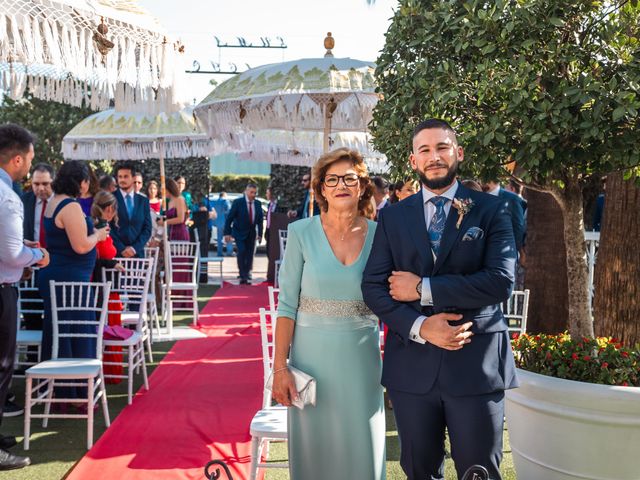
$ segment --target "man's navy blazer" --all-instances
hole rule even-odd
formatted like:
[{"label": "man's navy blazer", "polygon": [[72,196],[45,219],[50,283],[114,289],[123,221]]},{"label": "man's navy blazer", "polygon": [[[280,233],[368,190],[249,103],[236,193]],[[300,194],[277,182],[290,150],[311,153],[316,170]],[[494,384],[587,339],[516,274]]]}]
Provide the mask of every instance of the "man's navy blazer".
[{"label": "man's navy blazer", "polygon": [[255,213],[254,211],[254,224],[251,226],[247,204],[246,196],[244,195],[234,200],[225,222],[224,235],[232,235],[236,241],[246,240],[257,226],[258,230],[258,238],[262,237],[263,229],[263,213],[260,201],[256,199],[254,202]]},{"label": "man's navy blazer", "polygon": [[500,198],[505,202],[505,206],[510,216],[514,234],[517,251],[520,251],[523,245],[526,231],[524,212],[526,201],[513,192],[500,188],[498,196]]},{"label": "man's navy blazer", "polygon": [[[446,221],[438,257],[434,262],[426,226],[422,191],[379,212],[378,223],[370,256],[364,271],[362,286],[363,299],[369,307],[389,328],[385,346],[382,382],[388,388],[418,394],[426,394],[437,381],[442,389],[452,395],[476,395],[516,387],[515,367],[505,320],[499,304],[509,297],[513,288],[516,251],[510,219],[502,201],[497,197],[471,190],[459,184],[455,197],[461,200],[469,199],[473,204],[457,229],[458,210],[452,205]],[[458,351],[445,350],[429,343],[421,344],[410,340],[410,330],[419,315],[430,316],[441,312],[459,313],[464,317],[454,325],[473,321],[471,342]],[[408,271],[430,279],[434,306],[421,306],[419,302],[396,302],[390,297],[388,279],[393,271]]]},{"label": "man's navy blazer", "polygon": [[34,239],[35,219],[36,196],[33,191],[25,192],[22,198],[24,208],[23,231],[24,239],[32,241],[38,241],[38,239]]},{"label": "man's navy blazer", "polygon": [[136,257],[141,258],[145,257],[144,248],[152,235],[152,226],[149,202],[148,198],[136,193],[134,196],[134,206],[132,218],[129,218],[124,200],[119,188],[113,193],[116,198],[118,205],[118,222],[113,221],[109,224],[111,229],[110,234],[112,238],[119,257],[127,246],[133,247],[136,252]]}]

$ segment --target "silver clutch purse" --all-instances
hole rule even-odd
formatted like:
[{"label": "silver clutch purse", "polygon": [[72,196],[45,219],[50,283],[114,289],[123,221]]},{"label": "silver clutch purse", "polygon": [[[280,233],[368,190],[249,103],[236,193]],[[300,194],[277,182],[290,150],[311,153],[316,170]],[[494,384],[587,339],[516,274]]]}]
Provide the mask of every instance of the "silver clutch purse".
[{"label": "silver clutch purse", "polygon": [[[295,386],[298,393],[298,399],[292,401],[292,405],[302,410],[307,405],[316,406],[316,379],[310,375],[289,365],[288,369],[294,377]],[[273,372],[269,377],[266,384],[266,389],[272,390],[273,382]]]}]

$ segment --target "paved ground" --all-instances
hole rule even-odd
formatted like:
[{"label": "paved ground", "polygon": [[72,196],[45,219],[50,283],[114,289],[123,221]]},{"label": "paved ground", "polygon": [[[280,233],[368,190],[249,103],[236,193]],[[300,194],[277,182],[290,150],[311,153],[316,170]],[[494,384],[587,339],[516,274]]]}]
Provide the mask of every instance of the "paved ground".
[{"label": "paved ground", "polygon": [[[262,253],[258,253],[254,258],[254,262],[252,274],[252,283],[260,283],[266,281],[267,271],[267,263],[268,265],[266,254]],[[224,257],[223,266],[223,275],[224,281],[236,284],[239,284],[237,261],[235,256],[233,257]],[[218,265],[213,263],[210,263],[208,270],[210,282],[216,282],[219,274]],[[210,255],[215,255],[215,252],[210,252]]]}]

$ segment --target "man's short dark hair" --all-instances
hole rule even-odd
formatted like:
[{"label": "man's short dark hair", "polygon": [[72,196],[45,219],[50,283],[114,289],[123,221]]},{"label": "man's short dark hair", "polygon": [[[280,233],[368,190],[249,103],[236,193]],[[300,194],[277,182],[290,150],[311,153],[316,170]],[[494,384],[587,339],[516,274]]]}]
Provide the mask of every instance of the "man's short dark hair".
[{"label": "man's short dark hair", "polygon": [[20,154],[26,154],[29,150],[31,145],[35,145],[35,136],[26,129],[16,124],[9,123],[0,126],[0,164],[5,164],[12,158]]},{"label": "man's short dark hair", "polygon": [[380,193],[383,193],[389,189],[389,183],[383,178],[379,176],[375,176],[371,179],[375,189]]},{"label": "man's short dark hair", "polygon": [[117,163],[116,164],[114,168],[114,175],[117,177],[119,171],[122,170],[130,170],[132,176],[134,176],[137,171],[136,168],[132,162],[128,161],[121,161]]},{"label": "man's short dark hair", "polygon": [[99,182],[99,189],[104,190],[108,190],[111,186],[116,185],[116,180],[110,175],[104,175],[100,177]]},{"label": "man's short dark hair", "polygon": [[430,129],[435,129],[437,128],[449,131],[454,134],[455,138],[456,133],[449,123],[444,120],[435,118],[430,118],[419,123],[414,129],[413,134],[413,139],[419,133],[423,130]]},{"label": "man's short dark hair", "polygon": [[37,163],[33,168],[33,173],[37,172],[48,173],[49,173],[53,180],[55,175],[53,167],[49,164],[45,163]]},{"label": "man's short dark hair", "polygon": [[133,172],[133,175],[131,176],[139,176],[144,177],[142,171],[138,170],[136,170],[137,171]]},{"label": "man's short dark hair", "polygon": [[247,182],[246,188],[256,188],[256,189],[258,188],[257,184],[253,182],[249,182],[248,184]]}]

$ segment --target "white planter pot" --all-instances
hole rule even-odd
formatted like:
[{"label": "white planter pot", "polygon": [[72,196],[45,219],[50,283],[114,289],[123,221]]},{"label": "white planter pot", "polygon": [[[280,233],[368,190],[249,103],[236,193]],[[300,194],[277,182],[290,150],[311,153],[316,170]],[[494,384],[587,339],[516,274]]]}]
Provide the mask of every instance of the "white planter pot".
[{"label": "white planter pot", "polygon": [[506,415],[511,447],[518,480],[569,480],[580,479],[603,480],[640,480],[640,387],[616,387],[565,380],[541,375],[517,369],[521,388],[506,391]]}]

